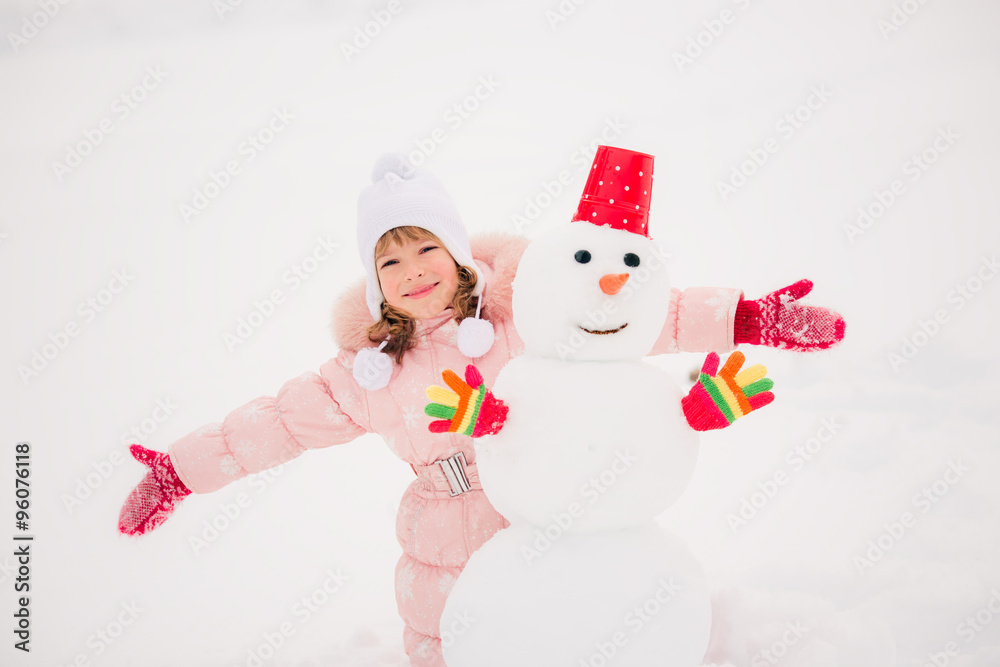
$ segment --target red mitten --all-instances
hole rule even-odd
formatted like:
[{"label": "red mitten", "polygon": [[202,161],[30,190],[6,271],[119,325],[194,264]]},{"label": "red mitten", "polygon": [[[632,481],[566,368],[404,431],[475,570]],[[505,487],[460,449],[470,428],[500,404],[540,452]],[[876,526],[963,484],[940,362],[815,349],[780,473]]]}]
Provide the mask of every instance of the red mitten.
[{"label": "red mitten", "polygon": [[168,454],[147,449],[138,444],[132,444],[128,450],[136,460],[148,466],[150,470],[129,495],[121,509],[118,526],[120,532],[127,535],[141,535],[156,528],[168,518],[178,502],[191,493],[177,475]]},{"label": "red mitten", "polygon": [[803,305],[797,302],[811,291],[813,283],[806,278],[754,301],[741,300],[736,308],[734,344],[746,343],[800,351],[812,351],[827,348],[841,341],[844,337],[845,325],[844,319],[836,312],[822,307]]}]

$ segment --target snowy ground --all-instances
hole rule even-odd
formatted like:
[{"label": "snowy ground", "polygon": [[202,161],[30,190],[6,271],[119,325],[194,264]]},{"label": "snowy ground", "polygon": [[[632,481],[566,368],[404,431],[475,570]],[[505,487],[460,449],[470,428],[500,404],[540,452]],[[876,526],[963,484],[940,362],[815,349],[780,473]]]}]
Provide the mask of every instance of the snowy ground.
[{"label": "snowy ground", "polygon": [[[0,193],[0,277],[4,461],[0,495],[13,525],[14,444],[32,444],[31,655],[17,655],[10,631],[0,664],[245,666],[319,666],[405,665],[393,591],[395,505],[413,474],[374,435],[288,464],[280,470],[186,502],[162,528],[136,542],[115,532],[119,506],[144,471],[125,452],[137,440],[157,450],[336,354],[327,329],[336,294],[362,272],[354,245],[355,201],[379,152],[415,152],[448,185],[473,234],[494,229],[533,235],[573,214],[594,141],[655,154],[652,234],[673,248],[675,285],[738,285],[752,298],[806,276],[816,283],[811,302],[838,308],[849,322],[843,346],[816,356],[748,349],[776,378],[777,403],[728,432],[706,435],[694,482],[660,521],[688,542],[716,582],[726,633],[709,658],[739,665],[996,667],[1000,662],[1000,501],[995,337],[1000,293],[994,262],[1000,245],[997,5],[979,0],[931,3],[875,1],[563,2],[573,13],[556,22],[553,2],[230,2],[226,11],[208,0],[70,2],[46,19],[34,0],[6,0],[0,7]],[[245,341],[229,349],[224,336],[277,288],[286,297]],[[13,539],[0,558],[0,613],[10,620],[17,604]],[[342,49],[375,13],[390,22],[350,59]],[[290,277],[321,242],[340,246],[301,280]],[[701,356],[653,359],[683,380]],[[749,152],[763,162],[744,182],[730,180]],[[197,216],[183,211],[197,191],[214,196]],[[733,523],[744,501],[757,504],[745,525]],[[856,230],[859,206],[877,216]],[[36,351],[49,357],[22,378]],[[705,45],[679,61],[691,38]]]}]

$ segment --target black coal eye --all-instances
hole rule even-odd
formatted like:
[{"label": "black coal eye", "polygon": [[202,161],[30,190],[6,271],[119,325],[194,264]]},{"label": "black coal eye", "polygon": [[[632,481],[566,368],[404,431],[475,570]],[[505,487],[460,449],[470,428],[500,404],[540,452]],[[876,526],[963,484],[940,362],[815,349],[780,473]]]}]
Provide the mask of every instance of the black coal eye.
[{"label": "black coal eye", "polygon": [[631,267],[635,267],[639,266],[640,262],[639,256],[633,253],[627,253],[624,257],[624,262],[627,266]]},{"label": "black coal eye", "polygon": [[580,250],[575,253],[575,257],[576,261],[583,264],[588,263],[591,259],[591,255],[588,251],[584,250]]}]

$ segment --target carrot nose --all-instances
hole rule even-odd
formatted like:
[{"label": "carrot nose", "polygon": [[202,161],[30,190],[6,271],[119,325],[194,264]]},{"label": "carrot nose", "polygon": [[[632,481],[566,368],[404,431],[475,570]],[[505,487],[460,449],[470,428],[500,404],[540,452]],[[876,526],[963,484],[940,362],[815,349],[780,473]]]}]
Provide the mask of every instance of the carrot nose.
[{"label": "carrot nose", "polygon": [[603,292],[609,295],[617,294],[629,278],[629,273],[622,273],[620,274],[609,274],[602,276],[599,282],[601,288]]}]

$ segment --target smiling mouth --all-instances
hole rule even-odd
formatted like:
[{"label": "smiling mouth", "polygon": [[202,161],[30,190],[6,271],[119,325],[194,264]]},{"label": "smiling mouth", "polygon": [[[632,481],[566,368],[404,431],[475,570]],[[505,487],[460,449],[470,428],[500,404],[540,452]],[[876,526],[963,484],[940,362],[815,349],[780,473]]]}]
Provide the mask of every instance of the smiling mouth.
[{"label": "smiling mouth", "polygon": [[604,330],[590,330],[585,328],[581,326],[580,328],[587,333],[603,335],[616,333],[622,330],[626,327],[628,323],[626,323],[614,329]]},{"label": "smiling mouth", "polygon": [[427,293],[437,286],[438,283],[434,283],[434,284],[426,286],[425,287],[406,294],[405,296],[412,298],[414,295],[419,296],[425,295]]}]

